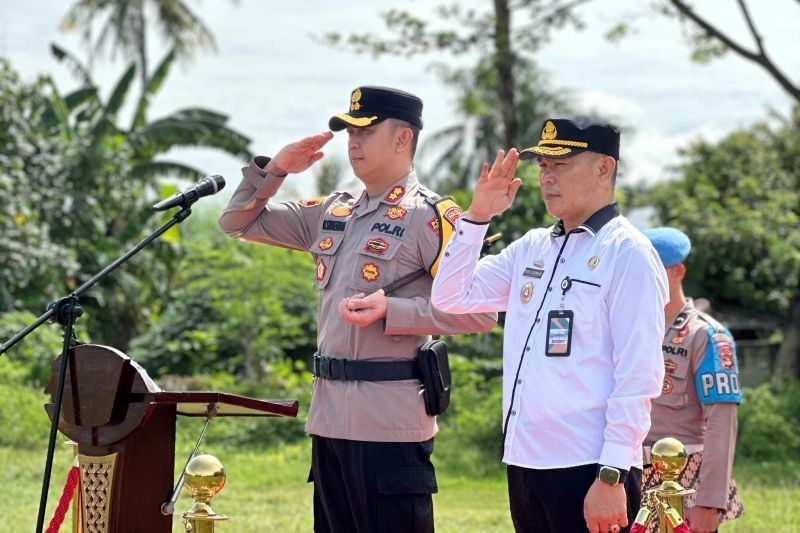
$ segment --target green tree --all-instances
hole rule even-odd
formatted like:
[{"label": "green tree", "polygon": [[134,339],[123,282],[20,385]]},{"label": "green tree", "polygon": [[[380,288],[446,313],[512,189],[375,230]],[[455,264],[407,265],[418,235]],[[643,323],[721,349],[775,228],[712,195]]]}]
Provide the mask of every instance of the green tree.
[{"label": "green tree", "polygon": [[[92,84],[64,96],[46,78],[28,88],[15,82],[9,66],[4,64],[2,116],[9,126],[3,132],[6,158],[0,160],[0,189],[9,194],[9,217],[1,223],[9,229],[8,239],[16,253],[2,254],[0,261],[5,309],[24,306],[29,309],[43,309],[46,302],[75,288],[157,227],[149,204],[162,193],[160,178],[166,175],[196,178],[204,173],[185,164],[160,159],[163,154],[175,146],[200,146],[217,148],[243,158],[250,158],[247,137],[227,127],[227,116],[204,109],[185,109],[150,122],[147,107],[165,80],[175,56],[170,52],[148,81],[129,127],[121,126],[120,110],[128,94],[136,67],[131,65],[116,84],[107,100],[100,99],[98,88]],[[180,252],[177,230],[156,242],[82,297],[93,338],[124,350],[150,308],[171,292],[170,276]],[[16,268],[29,260],[35,268],[28,270]],[[36,252],[37,244],[44,245],[44,254]],[[52,255],[47,248],[50,242],[55,247]]]},{"label": "green tree", "polygon": [[689,259],[689,281],[702,286],[708,295],[715,300],[741,303],[752,309],[778,314],[785,319],[784,342],[780,350],[788,350],[791,355],[784,363],[790,366],[776,368],[776,375],[785,378],[796,374],[799,351],[797,330],[800,326],[799,290],[800,272],[800,188],[800,109],[796,108],[792,119],[777,127],[761,124],[731,134],[718,143],[697,142],[682,152],[685,162],[678,167],[683,176],[680,180],[660,185],[654,189],[652,198],[662,222],[682,228],[693,241],[693,251]]},{"label": "green tree", "polygon": [[538,49],[549,39],[551,32],[567,24],[582,25],[575,13],[577,7],[589,0],[523,0],[513,3],[508,0],[494,0],[490,10],[482,11],[464,8],[456,2],[440,4],[435,12],[439,17],[416,16],[405,10],[390,10],[382,15],[390,37],[368,33],[345,35],[337,32],[328,33],[324,38],[327,43],[370,54],[376,57],[386,54],[411,56],[446,52],[457,55],[467,52],[478,52],[482,65],[491,64],[495,79],[492,85],[495,93],[493,100],[497,102],[496,111],[502,117],[501,146],[518,146],[520,141],[519,118],[516,110],[518,92],[515,77],[520,58],[526,57],[530,60]]},{"label": "green tree", "polygon": [[[146,86],[149,67],[147,47],[148,41],[148,18],[153,18],[163,41],[181,57],[191,57],[195,51],[205,48],[215,50],[216,44],[213,36],[207,26],[194,14],[185,0],[77,0],[63,19],[61,29],[67,32],[80,31],[90,50],[90,58],[106,50],[113,56],[118,52],[125,57],[134,57],[139,69],[142,87]],[[95,33],[99,21],[99,30]]]},{"label": "green tree", "polygon": [[153,317],[152,327],[132,343],[131,352],[156,376],[169,373],[190,374],[220,370],[243,376],[251,380],[260,380],[269,365],[288,358],[306,361],[315,350],[317,294],[313,286],[314,264],[305,254],[279,248],[248,245],[228,238],[217,227],[216,217],[203,212],[200,218],[188,221],[186,251],[176,272],[176,282],[181,288],[162,311]]}]

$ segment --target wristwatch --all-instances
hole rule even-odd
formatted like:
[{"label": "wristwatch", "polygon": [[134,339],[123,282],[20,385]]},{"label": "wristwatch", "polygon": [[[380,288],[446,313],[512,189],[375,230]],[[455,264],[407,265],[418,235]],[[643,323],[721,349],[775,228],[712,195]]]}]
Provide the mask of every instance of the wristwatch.
[{"label": "wristwatch", "polygon": [[609,466],[599,465],[597,475],[597,479],[610,485],[624,484],[626,480],[628,472],[624,470]]}]

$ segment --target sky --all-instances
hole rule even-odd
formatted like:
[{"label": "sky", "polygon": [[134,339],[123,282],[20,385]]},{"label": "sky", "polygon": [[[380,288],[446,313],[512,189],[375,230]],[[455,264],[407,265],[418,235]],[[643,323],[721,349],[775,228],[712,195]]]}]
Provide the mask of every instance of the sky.
[{"label": "sky", "polygon": [[[432,0],[349,2],[338,0],[205,0],[191,3],[217,39],[217,53],[200,53],[194,60],[176,67],[152,103],[151,120],[186,107],[203,106],[229,115],[231,125],[252,139],[251,150],[259,154],[272,155],[284,144],[326,129],[329,116],[346,111],[351,90],[363,84],[399,87],[419,95],[424,102],[422,143],[427,133],[458,122],[453,105],[454,93],[428,68],[435,58],[454,64],[470,64],[476,57],[369,58],[323,45],[317,37],[331,31],[386,33],[379,14],[393,8],[424,15],[441,2]],[[678,22],[651,15],[639,18],[636,33],[619,43],[608,42],[603,34],[627,13],[643,13],[645,2],[630,0],[593,0],[582,9],[585,29],[559,29],[535,57],[552,87],[566,93],[579,111],[595,110],[618,119],[629,128],[622,131],[623,183],[655,182],[669,177],[669,167],[679,161],[675,150],[698,138],[714,141],[729,132],[766,118],[770,108],[786,114],[792,101],[761,68],[731,54],[706,66],[693,63]],[[78,87],[75,79],[48,52],[52,41],[86,58],[79,36],[58,31],[59,23],[72,2],[52,0],[0,0],[0,52],[28,81],[45,72],[53,77],[63,93]],[[749,3],[773,60],[798,83],[800,70],[800,6],[795,0],[766,0]],[[228,198],[238,182],[243,161],[212,150],[182,149],[168,154],[169,158],[192,164],[210,174],[222,174],[229,184],[220,199]],[[702,14],[711,14],[747,48],[753,47],[734,0],[705,0],[697,3]],[[108,92],[127,64],[120,58],[95,62],[94,76]],[[312,171],[292,177],[284,194],[304,196],[314,192]],[[345,134],[339,134],[324,150],[346,161]],[[493,3],[488,0],[460,0],[488,11]],[[154,42],[150,56],[154,66],[165,50]]]}]

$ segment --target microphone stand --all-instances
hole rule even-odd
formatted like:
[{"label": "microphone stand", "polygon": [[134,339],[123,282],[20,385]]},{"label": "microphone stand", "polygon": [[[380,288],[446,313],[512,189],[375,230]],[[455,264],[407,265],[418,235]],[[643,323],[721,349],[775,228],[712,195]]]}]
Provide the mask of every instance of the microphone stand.
[{"label": "microphone stand", "polygon": [[165,224],[86,282],[69,295],[48,305],[47,311],[28,326],[16,334],[0,347],[0,356],[51,317],[64,327],[64,337],[51,426],[38,515],[36,533],[42,533],[51,474],[56,436],[60,417],[65,377],[73,339],[73,326],[76,319],[82,315],[82,310],[77,304],[78,298],[96,283],[172,227],[189,217],[193,201],[186,201],[178,212]]}]

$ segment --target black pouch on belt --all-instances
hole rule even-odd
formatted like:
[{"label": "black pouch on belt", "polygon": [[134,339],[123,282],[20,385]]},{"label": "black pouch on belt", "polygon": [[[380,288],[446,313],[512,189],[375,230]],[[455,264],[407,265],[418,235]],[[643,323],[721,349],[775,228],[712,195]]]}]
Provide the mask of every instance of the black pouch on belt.
[{"label": "black pouch on belt", "polygon": [[417,360],[420,368],[425,408],[428,415],[433,416],[443,413],[448,407],[450,399],[451,378],[446,344],[440,340],[431,340],[418,348]]}]

